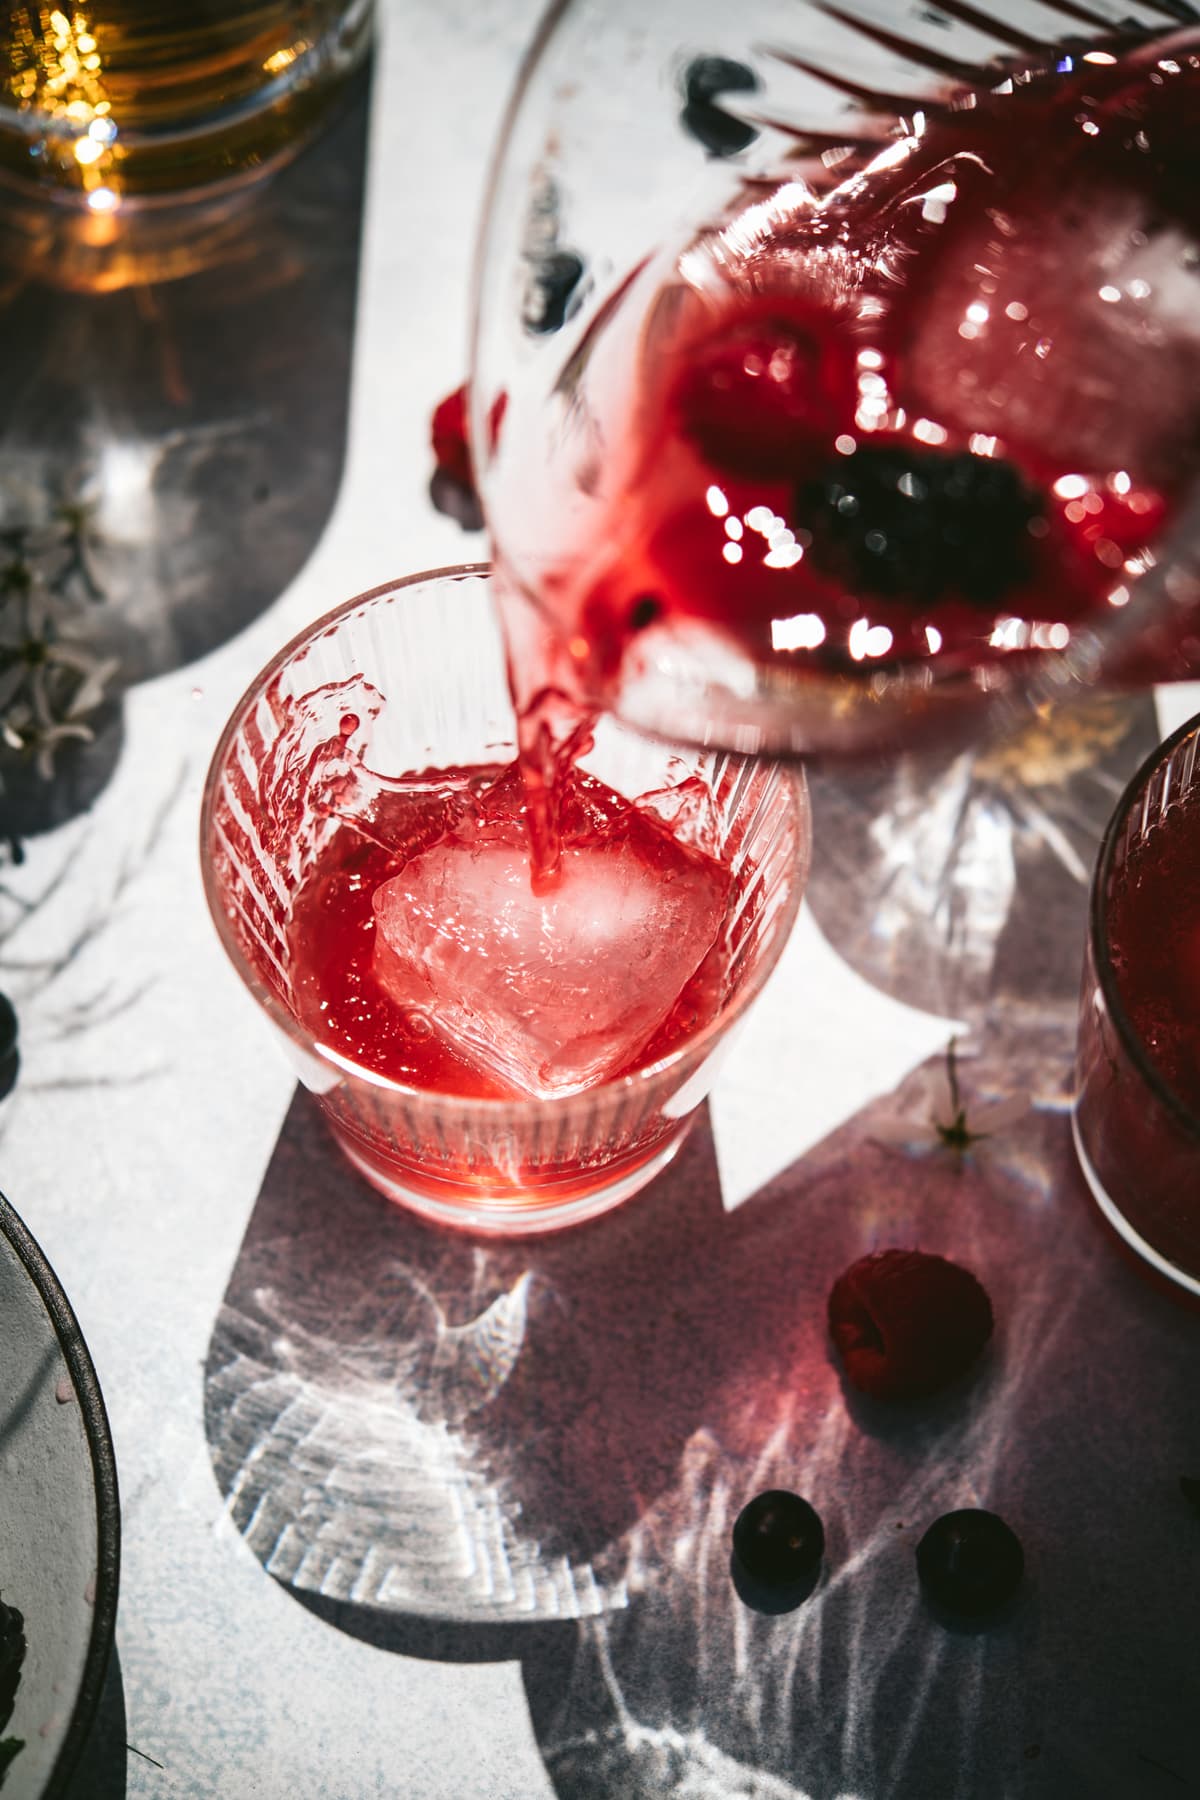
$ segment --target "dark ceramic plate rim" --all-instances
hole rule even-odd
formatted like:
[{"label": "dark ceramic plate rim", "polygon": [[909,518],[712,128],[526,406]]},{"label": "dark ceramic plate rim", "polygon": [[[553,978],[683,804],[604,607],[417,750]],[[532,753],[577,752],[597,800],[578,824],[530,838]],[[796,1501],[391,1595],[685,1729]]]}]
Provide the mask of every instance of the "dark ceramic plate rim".
[{"label": "dark ceramic plate rim", "polygon": [[119,1583],[120,1515],[116,1466],[109,1424],[95,1369],[70,1303],[40,1247],[6,1198],[0,1193],[0,1229],[38,1293],[52,1325],[78,1395],[92,1463],[98,1531],[96,1589],[92,1626],[80,1683],[67,1732],[42,1795],[44,1800],[65,1800],[69,1782],[88,1737],[103,1688],[114,1638]]}]

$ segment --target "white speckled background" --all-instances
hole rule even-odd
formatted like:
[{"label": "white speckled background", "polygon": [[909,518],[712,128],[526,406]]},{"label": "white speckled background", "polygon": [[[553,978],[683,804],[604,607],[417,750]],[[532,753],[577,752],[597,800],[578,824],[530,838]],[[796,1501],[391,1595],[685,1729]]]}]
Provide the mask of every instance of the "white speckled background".
[{"label": "white speckled background", "polygon": [[[1045,992],[1013,989],[982,914],[965,922],[985,938],[976,989],[948,977],[936,943],[901,947],[854,912],[856,869],[840,857],[878,800],[820,783],[813,904],[712,1105],[712,1125],[644,1212],[565,1252],[469,1255],[384,1212],[294,1126],[277,1152],[294,1085],[222,959],[201,898],[194,847],[202,779],[218,730],[249,677],[298,626],[348,595],[399,572],[469,559],[478,544],[429,509],[428,414],[465,369],[468,265],[485,160],[534,5],[389,0],[376,76],[348,455],[337,507],[311,559],[279,600],[234,641],[128,696],[124,753],[92,813],[37,841],[5,885],[38,903],[5,954],[32,967],[84,934],[50,999],[24,998],[19,968],[2,975],[23,1013],[24,1077],[0,1116],[0,1183],[42,1244],[77,1309],[111,1411],[125,1529],[118,1645],[130,1755],[120,1776],[98,1755],[77,1786],[80,1798],[518,1800],[685,1796],[715,1800],[1156,1800],[1200,1788],[1198,1532],[1174,1484],[1200,1468],[1196,1320],[1142,1287],[1095,1233],[1070,1163],[1065,1114],[1083,888],[1050,848],[1068,830],[1082,857],[1153,728],[1148,708],[1129,703],[1096,750],[1104,781],[1076,772],[1035,797],[1060,830],[1044,835],[1029,796],[966,764],[946,775],[986,822],[1017,897],[1000,922],[1043,949],[1055,976]],[[531,1268],[592,1408],[590,1433],[562,1437],[581,1469],[607,1454],[621,1478],[573,1499],[553,1442],[523,1437],[571,1416],[560,1373],[554,1407],[515,1389],[509,1434],[466,1433],[451,1446],[493,1483],[513,1530],[612,1585],[612,1621],[518,1633],[369,1616],[350,1591],[300,1602],[262,1567],[263,1551],[229,1484],[270,1450],[270,1430],[239,1446],[205,1434],[205,1394],[230,1329],[253,1329],[267,1375],[284,1355],[336,1416],[340,1368],[377,1384],[378,1320],[347,1341],[338,1311],[309,1363],[293,1329],[326,1271],[332,1305],[363,1296],[363,1272],[344,1259],[356,1231],[373,1253],[443,1282],[447,1308],[494,1299]],[[819,1311],[830,1278],[860,1248],[912,1235],[975,1263],[994,1290],[1003,1325],[978,1386],[924,1422],[898,1432],[848,1405],[825,1351]],[[922,1521],[971,1496],[1003,1506],[1024,1532],[1034,1577],[1024,1612],[994,1636],[940,1636],[914,1605],[906,1541]],[[959,1007],[973,1009],[992,1004],[968,1088],[1033,1093],[1031,1123],[981,1172],[883,1152],[868,1135],[885,1113],[924,1118],[917,1071],[939,1055]],[[724,1531],[742,1495],[771,1476],[806,1483],[831,1522],[829,1580],[801,1615],[761,1621],[732,1601],[723,1565]],[[604,1408],[615,1366],[654,1488],[645,1495]],[[129,1004],[63,1039],[53,1025],[108,985]],[[592,1327],[639,1258],[640,1316],[611,1304],[612,1352]],[[642,1341],[665,1292],[676,1309],[661,1341]],[[943,984],[907,981],[907,956],[942,970]],[[886,859],[896,792],[868,851]],[[309,1236],[289,1234],[287,1192]],[[301,1496],[320,1515],[320,1472]],[[975,870],[958,897],[990,892]],[[300,1146],[293,1190],[279,1181]]]}]

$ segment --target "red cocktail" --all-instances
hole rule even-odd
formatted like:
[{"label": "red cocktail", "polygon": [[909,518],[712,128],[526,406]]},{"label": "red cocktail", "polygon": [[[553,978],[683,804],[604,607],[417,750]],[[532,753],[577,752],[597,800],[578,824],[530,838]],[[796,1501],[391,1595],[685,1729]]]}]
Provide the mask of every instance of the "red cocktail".
[{"label": "red cocktail", "polygon": [[1094,1195],[1110,1222],[1151,1265],[1192,1292],[1200,1294],[1200,720],[1192,720],[1150,757],[1128,787],[1104,840],[1094,880],[1082,996],[1078,1056],[1078,1097],[1074,1125],[1080,1161]]},{"label": "red cocktail", "polygon": [[637,1190],[669,1159],[712,1080],[721,1043],[773,966],[796,912],[808,862],[808,815],[802,780],[773,765],[652,745],[602,721],[589,748],[579,736],[540,804],[542,861],[531,859],[526,792],[514,763],[515,725],[486,569],[425,576],[363,596],[308,630],[261,675],[235,713],[213,760],[202,828],[208,900],[233,963],[277,1026],[351,1160],[388,1195],[444,1221],[495,1231],[542,1229],[592,1215]]}]

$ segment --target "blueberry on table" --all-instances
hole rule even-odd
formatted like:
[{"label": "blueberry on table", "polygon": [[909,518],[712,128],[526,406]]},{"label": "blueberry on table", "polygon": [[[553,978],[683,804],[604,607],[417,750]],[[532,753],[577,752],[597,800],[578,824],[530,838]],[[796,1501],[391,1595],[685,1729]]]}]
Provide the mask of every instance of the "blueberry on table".
[{"label": "blueberry on table", "polygon": [[734,1566],[752,1583],[775,1591],[795,1590],[814,1579],[824,1553],[824,1529],[819,1515],[807,1500],[789,1491],[774,1489],[760,1493],[741,1510],[732,1533]]},{"label": "blueberry on table", "polygon": [[999,1611],[1016,1594],[1024,1573],[1024,1554],[1017,1535],[997,1514],[981,1509],[964,1509],[943,1515],[926,1531],[916,1549],[918,1577],[925,1595],[938,1609],[964,1619],[982,1619]]}]

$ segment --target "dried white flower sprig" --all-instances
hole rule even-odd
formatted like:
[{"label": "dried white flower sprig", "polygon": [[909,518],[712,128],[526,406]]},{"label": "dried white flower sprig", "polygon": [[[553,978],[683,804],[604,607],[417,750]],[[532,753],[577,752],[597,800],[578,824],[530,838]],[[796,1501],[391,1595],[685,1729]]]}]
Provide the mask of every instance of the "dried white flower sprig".
[{"label": "dried white flower sprig", "polygon": [[957,1041],[951,1038],[943,1062],[921,1071],[907,1092],[903,1108],[884,1113],[871,1124],[870,1137],[879,1144],[913,1154],[942,1150],[960,1158],[970,1155],[1023,1118],[1030,1111],[1031,1099],[1027,1093],[1018,1093],[999,1100],[966,1103],[959,1082]]},{"label": "dried white flower sprig", "polygon": [[5,762],[32,762],[45,780],[53,776],[56,753],[69,741],[90,741],[94,734],[88,718],[98,709],[118,666],[117,658],[98,655],[89,648],[82,628],[87,609],[104,598],[89,563],[86,508],[64,505],[45,526],[7,525],[0,529],[0,782]]}]

